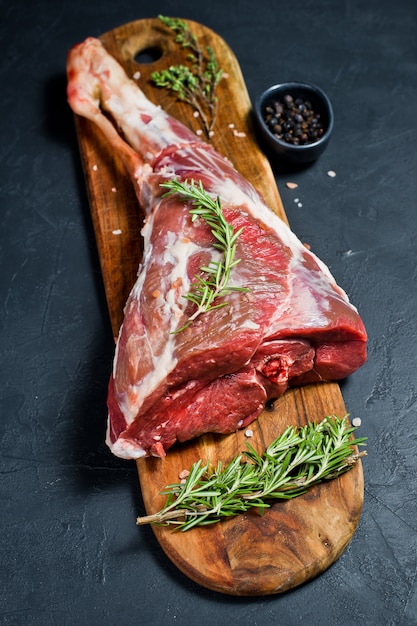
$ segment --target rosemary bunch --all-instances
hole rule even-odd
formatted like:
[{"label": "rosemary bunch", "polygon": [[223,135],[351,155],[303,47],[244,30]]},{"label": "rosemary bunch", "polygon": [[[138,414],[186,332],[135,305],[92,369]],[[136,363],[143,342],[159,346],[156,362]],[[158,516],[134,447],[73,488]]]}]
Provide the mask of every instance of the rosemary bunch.
[{"label": "rosemary bunch", "polygon": [[366,437],[353,439],[354,427],[349,426],[348,417],[327,416],[321,423],[309,423],[301,428],[289,427],[275,440],[271,443],[263,454],[259,454],[247,443],[248,450],[235,458],[224,467],[220,461],[214,469],[200,460],[193,465],[185,481],[167,486],[162,493],[167,499],[163,509],[156,514],[137,518],[137,525],[152,523],[167,525],[172,524],[182,531],[186,531],[194,527],[219,522],[222,518],[234,516],[253,508],[258,509],[261,513],[270,506],[273,500],[290,499],[305,493],[311,487],[323,481],[336,478],[353,467],[366,452],[355,452],[353,446],[365,445]]},{"label": "rosemary bunch", "polygon": [[184,199],[191,202],[192,207],[190,211],[193,223],[199,218],[204,220],[209,226],[214,239],[213,247],[223,253],[223,261],[210,261],[207,265],[200,268],[201,274],[195,276],[195,280],[190,287],[190,292],[182,296],[196,305],[196,310],[190,317],[186,325],[174,332],[178,333],[185,328],[202,313],[226,306],[227,302],[214,303],[216,299],[232,292],[248,292],[247,288],[229,285],[231,271],[240,261],[236,256],[236,242],[243,229],[235,230],[226,220],[223,213],[219,197],[214,198],[208,194],[200,180],[197,184],[194,180],[182,182],[174,179],[160,185],[168,190],[163,197],[178,194]]},{"label": "rosemary bunch", "polygon": [[175,41],[183,48],[188,50],[187,60],[191,62],[191,67],[183,64],[172,66],[159,72],[153,72],[150,77],[157,87],[163,87],[176,93],[179,99],[191,105],[201,118],[205,131],[209,137],[216,119],[218,102],[215,92],[223,72],[219,68],[214,52],[209,45],[203,50],[197,38],[190,30],[187,24],[183,20],[159,15],[161,22],[176,34]]}]

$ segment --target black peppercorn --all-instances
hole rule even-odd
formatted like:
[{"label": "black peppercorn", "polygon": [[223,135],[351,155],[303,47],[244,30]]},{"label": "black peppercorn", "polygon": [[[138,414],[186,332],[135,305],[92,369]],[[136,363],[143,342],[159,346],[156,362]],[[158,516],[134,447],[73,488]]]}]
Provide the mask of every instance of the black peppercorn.
[{"label": "black peppercorn", "polygon": [[289,94],[285,94],[281,100],[273,102],[265,108],[264,119],[268,127],[276,137],[288,143],[296,145],[301,145],[315,142],[323,135],[324,129],[318,113],[315,113],[309,100],[304,101],[300,98],[295,99]]}]

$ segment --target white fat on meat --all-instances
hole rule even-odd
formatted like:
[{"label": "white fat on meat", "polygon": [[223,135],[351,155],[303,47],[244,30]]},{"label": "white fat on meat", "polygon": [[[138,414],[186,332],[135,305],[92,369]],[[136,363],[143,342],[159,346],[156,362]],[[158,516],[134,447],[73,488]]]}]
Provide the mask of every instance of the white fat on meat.
[{"label": "white fat on meat", "polygon": [[[275,378],[280,376],[280,353],[269,355],[278,369],[266,374],[269,383],[264,387],[254,368],[248,380],[251,356],[260,344],[268,360],[268,341],[278,338],[290,350],[292,340],[316,347],[314,366],[311,370],[312,357],[300,361],[296,384],[307,384],[326,376],[333,381],[354,371],[366,360],[366,332],[355,308],[323,262],[305,247],[285,223],[266,205],[256,190],[238,174],[231,164],[184,126],[148,99],[97,39],[89,38],[73,48],[68,55],[68,100],[74,112],[89,119],[101,129],[114,152],[120,155],[136,187],[137,196],[146,214],[143,227],[144,253],[136,282],[130,294],[132,308],[126,307],[125,313],[132,316],[125,328],[140,328],[140,336],[127,343],[125,354],[120,354],[117,340],[112,377],[120,382],[117,392],[109,391],[109,418],[106,441],[113,453],[123,458],[138,458],[149,455],[164,456],[166,449],[178,439],[184,441],[205,432],[230,432],[256,418],[268,393],[284,393],[285,387],[273,388]],[[187,268],[194,254],[208,250],[183,237],[180,222],[174,220],[173,230],[164,227],[165,247],[155,237],[155,220],[162,203],[159,182],[177,177],[202,182],[207,192],[219,197],[225,212],[235,210],[273,234],[267,246],[276,238],[278,265],[262,263],[262,251],[248,244],[245,269],[245,248],[242,242],[242,261],[232,269],[230,286],[251,287],[252,294],[231,293],[227,312],[214,316],[207,348],[197,341],[195,367],[189,370],[189,347],[193,342],[192,332],[184,343],[187,355],[177,356],[181,342],[175,332],[183,321],[188,301],[183,296],[191,291]],[[145,294],[147,273],[152,284],[159,263],[163,269],[154,303],[162,326],[142,329],[145,312],[140,310]],[[210,427],[205,426],[204,397],[208,397],[214,412]],[[207,379],[207,367],[217,397],[206,396],[203,381]],[[173,372],[176,387],[164,398],[168,378]],[[228,407],[224,405],[229,375],[233,379]],[[249,391],[244,403],[237,406],[235,399]],[[220,253],[212,249],[212,261],[220,260]],[[148,398],[145,420],[141,421],[144,404]],[[141,380],[133,379],[139,371]],[[115,124],[103,112],[109,113]],[[169,212],[162,217],[169,220]]]}]

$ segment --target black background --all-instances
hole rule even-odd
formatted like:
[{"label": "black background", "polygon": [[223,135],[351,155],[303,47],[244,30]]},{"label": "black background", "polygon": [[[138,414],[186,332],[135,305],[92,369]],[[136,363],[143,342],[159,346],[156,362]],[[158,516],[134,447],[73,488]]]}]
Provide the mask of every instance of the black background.
[{"label": "black background", "polygon": [[[416,500],[417,398],[416,355],[417,269],[416,184],[417,4],[414,0],[301,0],[229,1],[70,0],[0,1],[1,239],[0,243],[1,387],[0,452],[1,457],[0,622],[7,625],[220,624],[231,621],[243,625],[302,625],[417,624],[417,511]],[[335,108],[335,131],[326,153],[312,167],[290,173],[273,163],[278,185],[292,229],[323,259],[359,309],[369,332],[369,362],[341,386],[349,413],[363,420],[358,434],[369,438],[365,462],[365,502],[358,530],[342,557],[320,577],[286,594],[261,598],[233,598],[205,590],[184,577],[165,557],[149,528],[137,528],[134,518],[143,511],[135,465],[112,457],[104,446],[106,388],[114,349],[72,117],[66,101],[65,59],[68,48],[90,35],[97,36],[121,24],[160,13],[185,17],[204,23],[224,38],[239,60],[252,101],[271,83],[294,79],[313,81],[327,92]],[[284,186],[289,179],[299,184],[294,192]]]}]

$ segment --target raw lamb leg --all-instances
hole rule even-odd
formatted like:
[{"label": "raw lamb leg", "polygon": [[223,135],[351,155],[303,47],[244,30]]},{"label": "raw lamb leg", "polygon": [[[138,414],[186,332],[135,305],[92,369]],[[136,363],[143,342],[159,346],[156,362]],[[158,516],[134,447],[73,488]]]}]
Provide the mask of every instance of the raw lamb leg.
[{"label": "raw lamb leg", "polygon": [[[150,455],[163,457],[170,446],[208,432],[228,433],[244,427],[258,416],[269,399],[279,397],[291,386],[344,378],[361,366],[366,358],[366,331],[356,309],[325,266],[265,204],[261,196],[228,161],[179,122],[151,103],[97,39],[89,38],[70,51],[68,58],[68,100],[74,112],[91,120],[99,126],[115,151],[121,156],[135,187],[138,200],[146,215],[143,228],[144,252],[137,278],[125,307],[124,320],[118,337],[108,396],[108,420],[107,443],[114,454],[126,459]],[[177,194],[166,197],[161,183],[172,180],[201,182],[207,194],[220,198],[225,219],[236,229],[244,228],[237,242],[237,257],[241,261],[231,270],[230,285],[249,289],[229,293],[225,299],[227,306],[201,314],[189,326],[178,332],[194,312],[195,305],[184,298],[199,270],[218,254],[213,247],[213,235],[203,220],[191,221],[190,205]]]}]

